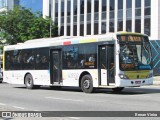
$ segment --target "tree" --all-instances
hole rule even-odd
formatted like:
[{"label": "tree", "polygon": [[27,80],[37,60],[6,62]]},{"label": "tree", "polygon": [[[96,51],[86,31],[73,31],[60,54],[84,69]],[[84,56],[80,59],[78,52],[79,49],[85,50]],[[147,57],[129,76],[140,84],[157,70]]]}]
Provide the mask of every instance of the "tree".
[{"label": "tree", "polygon": [[52,33],[51,36],[53,37],[57,36],[57,27],[50,18],[45,18],[47,19],[42,18],[39,13],[36,13],[34,14],[28,9],[20,7],[16,7],[12,10],[10,10],[6,12],[1,12],[0,15],[0,38],[5,39],[8,44],[15,44],[17,43],[26,41],[30,39],[35,39],[39,38],[50,37],[50,26],[51,28]]}]

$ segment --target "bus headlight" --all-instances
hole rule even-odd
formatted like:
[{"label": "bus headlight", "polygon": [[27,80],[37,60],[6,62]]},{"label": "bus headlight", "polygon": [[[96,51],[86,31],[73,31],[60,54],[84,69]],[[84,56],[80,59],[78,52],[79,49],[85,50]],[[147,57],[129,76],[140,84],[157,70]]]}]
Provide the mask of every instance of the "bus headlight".
[{"label": "bus headlight", "polygon": [[128,76],[123,74],[119,74],[119,77],[122,79],[129,79],[129,77]]}]

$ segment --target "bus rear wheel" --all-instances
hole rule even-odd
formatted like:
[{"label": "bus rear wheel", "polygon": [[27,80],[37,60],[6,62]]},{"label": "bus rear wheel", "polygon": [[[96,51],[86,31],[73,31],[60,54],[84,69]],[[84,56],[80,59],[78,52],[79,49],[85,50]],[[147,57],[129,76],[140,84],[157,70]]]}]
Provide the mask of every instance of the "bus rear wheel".
[{"label": "bus rear wheel", "polygon": [[34,87],[33,78],[31,74],[27,74],[25,78],[25,84],[27,89],[33,89]]},{"label": "bus rear wheel", "polygon": [[115,87],[117,88],[112,88],[113,92],[120,92],[125,88],[123,87]]},{"label": "bus rear wheel", "polygon": [[93,84],[92,77],[89,75],[84,75],[81,80],[81,88],[83,92],[88,93],[92,93],[93,91]]}]

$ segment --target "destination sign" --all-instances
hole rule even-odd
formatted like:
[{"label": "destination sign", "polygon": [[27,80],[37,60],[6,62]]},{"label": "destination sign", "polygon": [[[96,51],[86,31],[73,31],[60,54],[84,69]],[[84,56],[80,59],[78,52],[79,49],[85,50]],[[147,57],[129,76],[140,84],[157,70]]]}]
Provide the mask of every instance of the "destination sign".
[{"label": "destination sign", "polygon": [[135,65],[133,64],[121,64],[121,68],[124,69],[134,69],[135,67]]},{"label": "destination sign", "polygon": [[121,42],[140,42],[144,40],[144,37],[143,36],[131,35],[120,35],[119,37],[118,35],[118,40]]}]

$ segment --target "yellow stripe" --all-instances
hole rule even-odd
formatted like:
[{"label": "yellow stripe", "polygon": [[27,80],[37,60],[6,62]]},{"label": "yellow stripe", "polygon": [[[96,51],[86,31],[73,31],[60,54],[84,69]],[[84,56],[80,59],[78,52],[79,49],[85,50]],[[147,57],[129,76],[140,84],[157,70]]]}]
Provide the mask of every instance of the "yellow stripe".
[{"label": "yellow stripe", "polygon": [[149,76],[149,71],[126,71],[125,74],[126,75],[130,78],[128,79],[143,79],[147,78],[148,74]]},{"label": "yellow stripe", "polygon": [[98,40],[96,39],[82,39],[84,40],[80,40],[79,43],[85,43],[96,42]]}]

